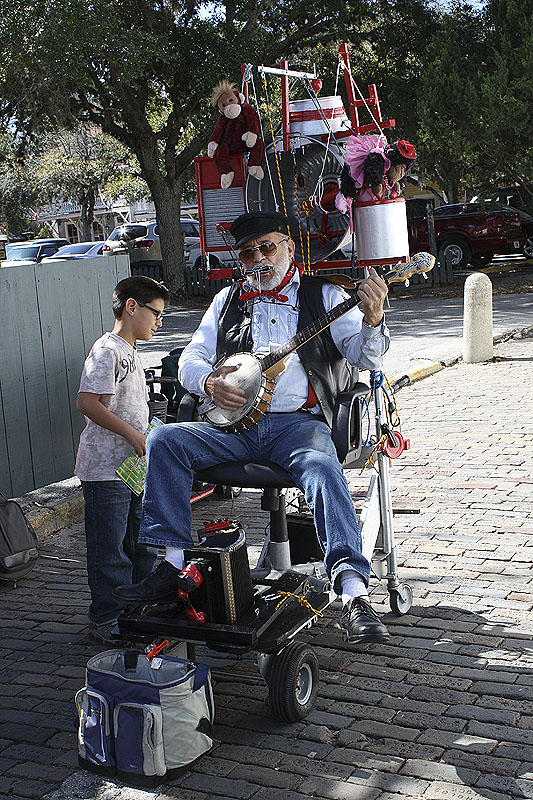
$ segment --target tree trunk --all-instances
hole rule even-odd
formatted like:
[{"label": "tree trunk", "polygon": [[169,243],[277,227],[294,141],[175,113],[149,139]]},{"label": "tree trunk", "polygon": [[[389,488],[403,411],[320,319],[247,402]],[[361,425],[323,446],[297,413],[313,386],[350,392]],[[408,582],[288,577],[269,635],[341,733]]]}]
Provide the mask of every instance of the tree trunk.
[{"label": "tree trunk", "polygon": [[80,214],[80,218],[82,226],[82,241],[88,241],[88,213],[89,199],[88,194],[84,192],[80,198],[80,203],[81,209]]},{"label": "tree trunk", "polygon": [[448,203],[452,203],[452,204],[457,202],[457,197],[456,186],[454,183],[450,182],[449,181],[447,189]]},{"label": "tree trunk", "polygon": [[94,238],[93,233],[94,211],[95,205],[95,190],[93,186],[91,186],[88,191],[88,202],[86,220],[86,237],[84,234],[84,241],[93,241]]},{"label": "tree trunk", "polygon": [[180,222],[181,204],[181,199],[183,187],[183,180],[178,177],[173,181],[171,187],[166,180],[153,181],[150,187],[156,210],[156,218],[161,247],[163,280],[170,292],[173,301],[186,296],[186,286],[184,256],[184,245]]},{"label": "tree trunk", "polygon": [[[128,120],[132,131],[135,135],[134,140],[126,143],[134,150],[140,165],[142,176],[149,187],[156,211],[156,218],[161,247],[163,279],[174,301],[186,295],[186,287],[184,257],[184,245],[180,222],[181,201],[188,161],[182,166],[172,159],[169,152],[166,162],[166,174],[163,173],[160,161],[157,140],[144,115],[144,110],[131,105]],[[107,131],[114,135],[112,126]]]}]

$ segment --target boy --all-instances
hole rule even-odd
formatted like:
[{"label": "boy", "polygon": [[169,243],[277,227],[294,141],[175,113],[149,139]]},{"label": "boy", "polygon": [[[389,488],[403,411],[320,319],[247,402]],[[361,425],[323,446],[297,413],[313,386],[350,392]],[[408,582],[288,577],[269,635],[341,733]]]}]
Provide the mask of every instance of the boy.
[{"label": "boy", "polygon": [[115,322],[112,332],[104,333],[94,344],[84,364],[77,401],[77,409],[86,416],[87,424],[80,437],[75,472],[82,482],[85,505],[85,522],[88,580],[91,593],[91,603],[88,611],[90,636],[103,644],[116,644],[116,619],[122,608],[112,596],[115,585],[136,583],[151,572],[155,564],[157,550],[138,543],[138,536],[142,502],[116,474],[115,470],[134,448],[139,455],[146,454],[145,433],[149,418],[148,395],[144,371],[136,349],[136,340],[149,341],[162,324],[163,311],[169,300],[169,293],[165,286],[148,277],[137,275],[120,281],[113,292],[113,310]]}]

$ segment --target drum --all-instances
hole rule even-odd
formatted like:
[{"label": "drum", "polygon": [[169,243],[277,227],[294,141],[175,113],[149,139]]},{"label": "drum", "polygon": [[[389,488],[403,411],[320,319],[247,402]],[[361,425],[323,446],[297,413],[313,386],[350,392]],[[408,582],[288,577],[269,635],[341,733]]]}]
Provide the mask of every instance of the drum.
[{"label": "drum", "polygon": [[[289,106],[290,135],[298,134],[302,137],[328,135],[330,129],[335,133],[343,129],[345,121],[349,126],[349,121],[343,106],[342,98],[338,96],[320,97],[315,100],[310,99],[290,101]],[[301,144],[307,143],[302,139]]]},{"label": "drum", "polygon": [[367,264],[391,263],[409,257],[409,250],[408,231],[405,198],[398,198],[359,203],[354,203],[353,207],[357,246],[357,261]]}]

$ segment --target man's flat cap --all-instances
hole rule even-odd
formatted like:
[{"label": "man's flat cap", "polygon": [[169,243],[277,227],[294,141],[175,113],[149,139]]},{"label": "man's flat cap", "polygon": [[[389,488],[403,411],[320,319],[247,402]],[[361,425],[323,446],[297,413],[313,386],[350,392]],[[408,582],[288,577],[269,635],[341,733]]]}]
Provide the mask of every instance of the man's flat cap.
[{"label": "man's flat cap", "polygon": [[235,240],[235,247],[240,248],[247,242],[264,235],[274,232],[279,232],[288,234],[289,230],[288,219],[283,214],[276,212],[249,212],[241,215],[230,225],[230,232]]}]

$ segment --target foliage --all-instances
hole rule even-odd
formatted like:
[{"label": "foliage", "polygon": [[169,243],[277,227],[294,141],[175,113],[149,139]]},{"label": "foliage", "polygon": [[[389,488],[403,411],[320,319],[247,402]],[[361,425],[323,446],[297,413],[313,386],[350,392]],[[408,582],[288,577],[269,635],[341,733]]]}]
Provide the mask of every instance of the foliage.
[{"label": "foliage", "polygon": [[[349,42],[354,79],[365,95],[368,83],[377,83],[384,118],[395,117],[398,127],[386,134],[416,142],[421,170],[446,189],[450,201],[486,182],[520,182],[531,187],[533,154],[531,145],[533,32],[531,0],[488,0],[486,5],[471,6],[461,0],[440,6],[433,0],[308,0],[290,4],[277,0],[230,0],[208,4],[193,0],[181,3],[159,0],[4,0],[0,36],[0,114],[21,132],[27,145],[51,128],[75,129],[79,122],[97,127],[135,154],[140,170],[132,164],[100,184],[111,192],[127,183],[134,197],[145,181],[154,200],[161,238],[164,275],[175,296],[185,291],[179,218],[182,193],[191,196],[191,160],[202,151],[216,118],[208,102],[211,86],[224,76],[239,82],[241,62],[272,64],[284,56],[293,67],[311,69],[315,62],[325,81],[323,94],[333,91],[338,41]],[[268,86],[273,107],[280,92],[274,79]],[[266,99],[258,86],[264,113]]]},{"label": "foliage", "polygon": [[25,171],[16,158],[16,146],[12,135],[4,130],[0,135],[0,232],[13,240],[21,239],[23,232],[35,227],[35,222],[30,210],[37,202],[37,194],[27,182]]},{"label": "foliage", "polygon": [[529,0],[491,0],[487,10],[489,55],[489,68],[481,78],[481,122],[483,157],[486,170],[482,183],[487,183],[486,174],[492,174],[494,182],[506,184],[520,184],[533,201],[533,144],[532,135],[533,113],[533,3]]},{"label": "foliage", "polygon": [[39,140],[39,150],[28,162],[41,202],[57,200],[58,198],[79,204],[81,208],[81,219],[83,227],[82,240],[90,240],[92,236],[93,215],[96,199],[110,189],[117,177],[126,175],[130,170],[128,164],[128,150],[111,137],[91,125],[81,123],[72,130],[61,129],[46,134]]},{"label": "foliage", "polygon": [[73,127],[78,119],[90,122],[134,151],[155,204],[161,236],[164,272],[175,294],[184,288],[183,265],[179,257],[182,244],[179,227],[179,205],[191,162],[203,147],[215,120],[207,102],[211,87],[224,75],[238,80],[242,61],[270,63],[305,46],[314,46],[338,38],[342,30],[355,30],[361,17],[363,4],[351,1],[339,7],[334,1],[311,0],[293,5],[271,0],[229,0],[225,5],[215,4],[208,16],[202,3],[190,0],[174,7],[163,0],[91,0],[36,0],[30,5],[21,0],[5,0],[3,22],[0,34],[0,62],[10,69],[0,67],[0,109],[28,136],[34,136],[46,125]]},{"label": "foliage", "polygon": [[533,179],[533,149],[531,135],[533,120],[533,95],[531,80],[533,72],[533,5],[530,0],[492,0],[486,8],[474,8],[467,4],[457,3],[441,16],[439,30],[430,41],[423,59],[424,65],[418,107],[420,152],[428,174],[446,188],[449,201],[460,199],[461,195],[469,196],[475,188],[518,183],[530,192]]},{"label": "foliage", "polygon": [[473,13],[469,6],[458,5],[449,12],[441,15],[439,29],[429,42],[424,57],[424,67],[420,83],[420,95],[417,106],[419,125],[418,140],[421,159],[430,177],[436,179],[446,192],[449,202],[459,201],[463,186],[471,186],[478,159],[479,147],[473,132],[479,128],[480,114],[480,77],[485,66],[486,48],[486,32],[482,15]]}]

